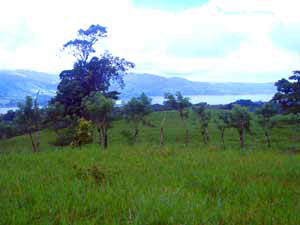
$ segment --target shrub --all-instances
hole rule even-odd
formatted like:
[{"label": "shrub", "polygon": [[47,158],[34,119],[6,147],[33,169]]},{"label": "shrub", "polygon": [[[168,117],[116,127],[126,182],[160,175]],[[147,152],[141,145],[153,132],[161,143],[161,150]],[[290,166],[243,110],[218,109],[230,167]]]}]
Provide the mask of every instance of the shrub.
[{"label": "shrub", "polygon": [[93,140],[93,129],[92,122],[81,118],[78,126],[76,130],[76,134],[75,137],[71,143],[72,146],[75,147],[81,147],[81,145],[87,144],[92,142]]},{"label": "shrub", "polygon": [[65,128],[58,130],[56,134],[57,134],[56,137],[55,141],[48,143],[54,146],[66,146],[70,145],[75,138],[74,128],[72,127],[68,127],[70,128]]},{"label": "shrub", "polygon": [[134,133],[133,133],[128,130],[123,130],[122,129],[121,134],[126,140],[126,141],[129,145],[133,145],[135,143],[136,139]]}]

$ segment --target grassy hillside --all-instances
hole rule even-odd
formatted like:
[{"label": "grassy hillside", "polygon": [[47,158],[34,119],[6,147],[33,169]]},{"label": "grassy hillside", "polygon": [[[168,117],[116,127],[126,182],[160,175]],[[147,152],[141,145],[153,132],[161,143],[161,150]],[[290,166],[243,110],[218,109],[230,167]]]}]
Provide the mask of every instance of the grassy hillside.
[{"label": "grassy hillside", "polygon": [[[184,131],[180,128],[179,119],[176,113],[168,112],[165,128],[166,144],[163,148],[159,148],[159,127],[154,128],[146,127],[142,129],[138,145],[132,146],[127,145],[119,132],[128,125],[123,121],[116,121],[110,133],[110,148],[106,151],[100,150],[96,142],[78,149],[52,147],[46,144],[54,138],[53,132],[47,131],[42,132],[42,153],[32,154],[29,138],[24,136],[0,142],[0,220],[0,224],[151,224],[280,224],[300,224],[300,157],[296,154],[299,147],[299,137],[293,125],[282,125],[273,131],[273,148],[267,149],[261,130],[257,127],[254,141],[247,135],[247,148],[240,151],[238,136],[236,130],[229,130],[226,134],[227,150],[222,149],[218,132],[214,124],[210,124],[211,141],[208,146],[203,145],[197,124],[191,118],[189,125],[191,129],[191,145],[184,147]],[[163,114],[153,113],[150,117],[154,124],[159,125]]]}]

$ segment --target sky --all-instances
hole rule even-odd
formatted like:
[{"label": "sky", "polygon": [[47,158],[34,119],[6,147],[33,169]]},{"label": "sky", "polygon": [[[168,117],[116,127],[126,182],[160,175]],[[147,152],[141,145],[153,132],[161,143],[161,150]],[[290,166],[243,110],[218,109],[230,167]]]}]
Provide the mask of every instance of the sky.
[{"label": "sky", "polygon": [[281,78],[290,76],[294,70],[300,69],[300,15],[299,10],[300,2],[296,0],[151,0],[87,0],[83,1],[71,0],[12,0],[2,3],[0,15],[0,69],[28,69],[57,74],[62,70],[72,68],[75,59],[61,50],[62,45],[72,39],[76,38],[77,31],[81,28],[86,29],[92,24],[97,24],[107,27],[109,37],[99,41],[97,48],[97,55],[108,49],[112,54],[126,59],[136,64],[135,69],[131,72],[156,74],[168,77],[176,76],[196,81],[223,82],[274,82]]}]

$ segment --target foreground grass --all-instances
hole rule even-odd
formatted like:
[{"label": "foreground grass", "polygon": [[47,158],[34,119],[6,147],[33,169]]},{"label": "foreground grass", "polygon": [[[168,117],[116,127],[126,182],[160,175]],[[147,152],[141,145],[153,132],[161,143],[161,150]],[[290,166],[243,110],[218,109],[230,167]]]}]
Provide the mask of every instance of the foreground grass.
[{"label": "foreground grass", "polygon": [[[222,149],[216,128],[211,124],[211,141],[209,147],[202,144],[197,125],[190,120],[191,142],[187,148],[183,144],[182,130],[177,122],[176,114],[170,113],[166,125],[166,146],[159,148],[159,128],[143,128],[139,142],[136,146],[128,146],[119,134],[127,125],[122,121],[117,121],[110,133],[110,148],[106,151],[100,150],[96,143],[77,149],[52,147],[47,144],[54,138],[53,133],[46,131],[42,132],[41,153],[32,154],[28,137],[23,136],[0,142],[0,224],[142,224],[203,224],[207,225],[244,224],[300,224],[300,155],[295,154],[299,147],[294,127],[280,127],[273,131],[273,148],[267,149],[261,131],[257,127],[255,141],[247,136],[247,148],[243,150],[238,149],[238,137],[235,130],[228,130],[226,134],[227,151]],[[160,122],[160,114],[153,114],[151,120],[157,126]]]},{"label": "foreground grass", "polygon": [[54,151],[37,154],[12,154],[2,155],[0,159],[0,224],[7,224],[300,224],[300,156],[271,152],[247,152],[231,151],[183,148],[167,148],[162,149],[140,148],[115,148],[105,152],[90,147],[77,150]]}]

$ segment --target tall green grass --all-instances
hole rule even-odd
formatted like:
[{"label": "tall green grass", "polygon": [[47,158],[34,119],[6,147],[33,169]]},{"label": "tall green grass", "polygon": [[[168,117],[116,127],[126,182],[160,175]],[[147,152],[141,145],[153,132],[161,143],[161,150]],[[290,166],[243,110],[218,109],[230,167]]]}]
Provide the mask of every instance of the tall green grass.
[{"label": "tall green grass", "polygon": [[[236,130],[228,130],[226,134],[227,150],[223,150],[216,127],[210,123],[211,141],[208,146],[204,145],[196,122],[190,118],[191,140],[190,146],[184,146],[184,133],[176,113],[169,112],[165,126],[166,146],[159,148],[159,127],[154,128],[148,127],[142,129],[138,144],[131,146],[126,144],[126,140],[120,135],[120,131],[128,126],[124,121],[116,121],[109,135],[110,145],[108,151],[101,150],[96,142],[78,149],[53,147],[46,144],[55,138],[51,131],[42,132],[42,141],[41,152],[36,154],[32,153],[29,138],[24,136],[0,142],[0,224],[154,224],[248,224],[300,224],[300,156],[296,154],[299,146],[294,125],[283,125],[273,131],[273,148],[267,149],[260,127],[255,128],[256,134],[254,142],[248,136],[246,149],[240,149]],[[151,121],[158,126],[162,117],[161,113],[155,113],[150,116]]]}]

